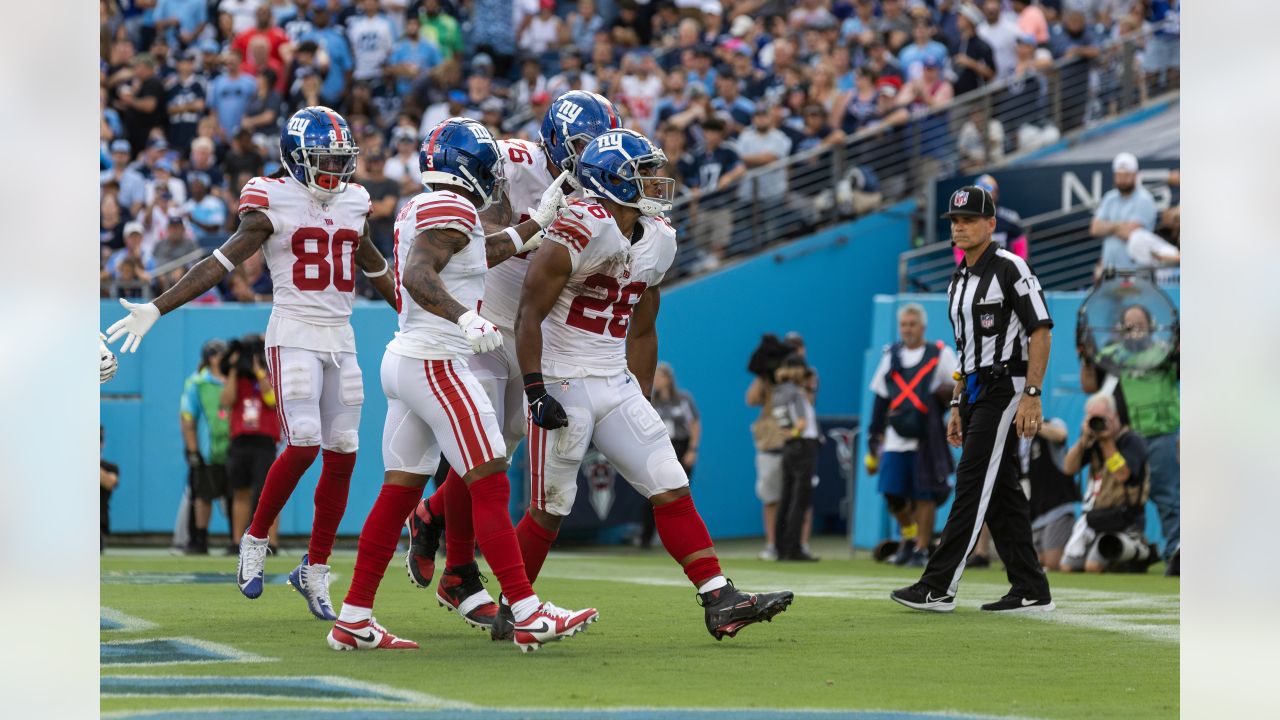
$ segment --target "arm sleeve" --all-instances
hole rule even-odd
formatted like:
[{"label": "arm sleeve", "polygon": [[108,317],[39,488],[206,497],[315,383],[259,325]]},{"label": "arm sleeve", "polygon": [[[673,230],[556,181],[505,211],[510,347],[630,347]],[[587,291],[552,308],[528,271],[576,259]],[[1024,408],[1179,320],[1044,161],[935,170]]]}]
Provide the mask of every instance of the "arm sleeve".
[{"label": "arm sleeve", "polygon": [[1039,282],[1026,263],[1019,260],[1010,266],[1011,284],[1015,291],[1012,301],[1014,311],[1027,333],[1041,326],[1052,328],[1053,322],[1048,312],[1043,292]]}]

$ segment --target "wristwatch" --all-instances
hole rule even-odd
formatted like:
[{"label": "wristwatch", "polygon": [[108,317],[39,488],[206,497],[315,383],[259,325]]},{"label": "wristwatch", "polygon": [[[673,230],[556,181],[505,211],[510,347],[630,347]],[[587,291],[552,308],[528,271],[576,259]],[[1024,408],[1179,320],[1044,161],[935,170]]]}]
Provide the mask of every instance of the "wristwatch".
[{"label": "wristwatch", "polygon": [[1028,396],[1033,397],[1040,397],[1042,394],[1041,390],[1038,386],[1032,385],[1026,385],[1024,389],[1024,393]]}]

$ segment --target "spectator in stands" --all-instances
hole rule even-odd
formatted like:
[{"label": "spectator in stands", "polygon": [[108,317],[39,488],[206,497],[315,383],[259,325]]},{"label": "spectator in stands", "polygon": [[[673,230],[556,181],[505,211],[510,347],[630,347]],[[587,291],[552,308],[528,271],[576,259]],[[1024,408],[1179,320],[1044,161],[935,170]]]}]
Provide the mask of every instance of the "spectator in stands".
[{"label": "spectator in stands", "polygon": [[396,34],[391,22],[381,11],[379,0],[359,0],[359,7],[362,13],[348,19],[347,24],[348,37],[354,58],[352,76],[354,80],[380,85],[383,79],[385,65],[390,57],[396,38]]},{"label": "spectator in stands", "polygon": [[1147,84],[1153,87],[1159,86],[1162,80],[1165,88],[1169,90],[1177,90],[1180,82],[1180,14],[1181,4],[1179,0],[1153,0],[1147,4],[1147,21],[1153,26],[1154,31],[1144,54],[1143,63],[1148,74]]},{"label": "spectator in stands", "polygon": [[442,0],[424,0],[419,15],[422,28],[422,37],[426,40],[433,42],[440,50],[444,60],[448,60],[462,53],[465,45],[457,19],[443,10]]},{"label": "spectator in stands", "polygon": [[886,40],[888,47],[895,52],[908,42],[911,31],[911,18],[904,8],[904,0],[881,0],[881,15],[876,29]]},{"label": "spectator in stands", "polygon": [[724,123],[731,127],[736,135],[737,131],[750,124],[755,105],[752,101],[741,95],[741,89],[742,81],[731,68],[727,68],[719,73],[716,78],[716,93],[711,102],[713,108]]},{"label": "spectator in stands", "polygon": [[1063,552],[1074,526],[1076,505],[1081,499],[1079,487],[1073,475],[1064,471],[1066,444],[1068,433],[1064,420],[1052,418],[1042,421],[1034,438],[1020,442],[1022,471],[1029,487],[1029,502],[1033,540],[1041,566],[1047,570],[1056,570],[1060,568]]},{"label": "spectator in stands", "polygon": [[153,17],[157,34],[165,38],[170,45],[188,47],[201,35],[208,26],[208,3],[204,0],[157,0]]},{"label": "spectator in stands", "polygon": [[111,168],[102,172],[100,178],[101,185],[112,181],[118,187],[117,200],[121,209],[125,211],[131,216],[139,214],[145,205],[146,199],[147,181],[138,171],[129,164],[131,149],[129,141],[122,138],[112,141],[110,147],[112,164]]},{"label": "spectator in stands", "polygon": [[412,197],[422,187],[420,177],[417,133],[416,129],[401,125],[392,130],[392,143],[396,153],[384,163],[384,175],[398,183],[400,198]]},{"label": "spectator in stands", "polygon": [[227,14],[230,18],[230,30],[233,35],[238,35],[251,29],[254,25],[257,7],[261,4],[261,0],[220,0],[217,4],[219,14]]},{"label": "spectator in stands", "polygon": [[1020,33],[1024,35],[1030,35],[1033,39],[1033,45],[1040,45],[1048,42],[1049,36],[1049,26],[1044,12],[1040,6],[1032,0],[1012,0],[1012,9],[1017,15],[1017,23]]},{"label": "spectator in stands", "polygon": [[566,27],[570,41],[576,45],[577,52],[585,55],[591,52],[592,39],[596,33],[605,28],[605,20],[597,11],[595,0],[578,0],[576,10],[570,13],[567,19]]},{"label": "spectator in stands", "polygon": [[[659,362],[654,376],[651,403],[666,426],[678,460],[688,476],[692,478],[702,434],[700,414],[692,396],[685,390],[677,386],[672,366],[665,362]],[[642,529],[638,540],[641,547],[647,549],[651,546],[655,528],[652,505],[646,504],[642,511]]]},{"label": "spectator in stands", "polygon": [[[173,262],[198,250],[198,245],[190,238],[182,213],[175,211],[169,215],[163,240],[157,244],[152,253],[153,262],[157,265],[165,265]],[[182,271],[180,266],[177,270]]]},{"label": "spectator in stands", "polygon": [[236,53],[228,51],[222,55],[223,73],[213,79],[210,85],[208,102],[209,108],[216,115],[220,128],[230,138],[240,129],[240,124],[249,103],[256,91],[257,85],[253,77],[242,72],[242,61]]},{"label": "spectator in stands", "polygon": [[105,431],[104,426],[100,425],[100,553],[105,552],[105,541],[110,532],[110,499],[119,482],[119,467],[101,457],[101,451],[105,444]]},{"label": "spectator in stands", "polygon": [[1063,470],[1072,476],[1087,466],[1089,482],[1081,517],[1077,520],[1066,545],[1060,567],[1064,573],[1083,570],[1094,573],[1116,568],[1099,552],[1099,540],[1103,533],[1124,534],[1145,545],[1146,541],[1142,534],[1143,509],[1149,493],[1148,470],[1148,452],[1143,439],[1120,420],[1114,398],[1108,393],[1097,393],[1090,397],[1085,406],[1086,417],[1082,424],[1080,437],[1067,453]]},{"label": "spectator in stands", "polygon": [[250,43],[248,49],[248,55],[241,65],[243,73],[256,78],[261,74],[266,74],[268,86],[282,94],[287,88],[285,69],[281,61],[270,56],[269,43],[265,38],[255,37]]},{"label": "spectator in stands", "polygon": [[[1180,367],[1178,347],[1170,350],[1152,340],[1153,321],[1149,311],[1142,305],[1133,305],[1124,310],[1120,319],[1121,340],[1103,348],[1099,354],[1120,369],[1113,393],[1119,417],[1144,440],[1150,471],[1150,494],[1158,512],[1165,541],[1162,557],[1171,563],[1180,548]],[[1081,387],[1086,392],[1107,391],[1109,375],[1087,355],[1081,353]],[[1152,368],[1151,357],[1165,355],[1164,362]]]},{"label": "spectator in stands", "polygon": [[538,55],[557,48],[560,43],[563,32],[562,21],[555,13],[555,0],[539,0],[537,13],[527,16],[519,35],[518,46],[522,51]]},{"label": "spectator in stands", "polygon": [[[230,346],[225,361],[225,383],[221,391],[219,403],[222,410],[228,413],[230,439],[226,459],[226,473],[233,500],[231,517],[232,537],[239,538],[247,528],[267,473],[276,455],[276,446],[280,439],[280,429],[276,409],[277,399],[267,372],[261,337],[251,335]],[[278,519],[271,529],[270,545],[277,546]]]},{"label": "spectator in stands", "polygon": [[516,40],[523,28],[520,24],[529,22],[533,16],[527,15],[521,20],[517,20],[513,11],[513,0],[471,0],[471,28],[468,39],[473,45],[475,52],[486,54],[492,59],[494,74],[498,77],[507,77],[512,67],[517,48]]},{"label": "spectator in stands", "polygon": [[736,151],[726,144],[726,125],[720,117],[712,117],[702,123],[703,145],[701,152],[693,153],[682,171],[684,184],[692,190],[698,212],[692,226],[694,244],[706,251],[703,262],[710,268],[720,264],[728,248],[733,228],[732,206],[733,195],[725,189],[747,172]]},{"label": "spectator in stands", "polygon": [[[775,125],[772,105],[763,102],[758,104],[753,114],[751,126],[743,130],[737,141],[737,150],[742,162],[747,169],[753,169],[774,163],[790,154],[793,142]],[[784,197],[787,192],[787,172],[785,167],[755,175],[740,186],[739,198],[744,201],[772,201]]]},{"label": "spectator in stands", "polygon": [[1153,195],[1137,182],[1138,160],[1133,154],[1125,152],[1117,155],[1112,164],[1114,187],[1105,194],[1095,211],[1090,227],[1090,235],[1104,238],[1099,269],[1112,268],[1124,270],[1135,268],[1136,264],[1127,252],[1127,242],[1132,232],[1137,229],[1154,230],[1157,218],[1157,210]]},{"label": "spectator in stands", "polygon": [[952,66],[956,76],[954,91],[958,97],[983,86],[996,76],[994,53],[990,45],[977,34],[977,29],[986,21],[981,12],[973,5],[963,4],[957,11],[956,24],[959,35],[958,47],[952,58]]},{"label": "spectator in stands", "polygon": [[250,61],[250,48],[256,39],[265,41],[270,59],[280,64],[283,60],[281,48],[290,42],[289,37],[282,28],[276,26],[273,12],[270,5],[264,2],[256,7],[253,12],[254,26],[238,33],[231,44],[231,49],[238,53],[242,61]]},{"label": "spectator in stands", "polygon": [[194,72],[199,52],[193,49],[184,51],[179,57],[176,76],[166,92],[168,120],[167,137],[170,144],[177,148],[187,148],[197,135],[197,125],[206,108],[205,98],[206,94],[205,79]]},{"label": "spectator in stands", "polygon": [[115,107],[119,110],[126,129],[127,138],[132,147],[142,147],[151,135],[152,131],[158,129],[162,130],[167,126],[166,95],[163,83],[156,75],[156,61],[146,53],[135,56],[131,62],[132,79],[118,87]]},{"label": "spectator in stands", "polygon": [[189,172],[202,173],[207,176],[206,190],[218,196],[223,186],[223,174],[217,163],[215,142],[209,138],[199,137],[192,141],[190,148],[190,160],[188,168]]},{"label": "spectator in stands", "polygon": [[209,192],[211,181],[207,173],[195,171],[188,174],[190,197],[181,210],[191,224],[194,238],[198,246],[209,250],[216,249],[225,241],[227,235],[223,230],[227,220],[227,208],[225,202],[219,197]]},{"label": "spectator in stands", "polygon": [[413,85],[423,79],[424,75],[444,61],[441,52],[435,43],[423,39],[420,22],[417,16],[411,16],[405,19],[404,35],[394,46],[389,57],[387,71],[395,80],[395,93],[403,97],[408,96]]},{"label": "spectator in stands", "polygon": [[840,96],[833,105],[829,122],[834,127],[838,127],[847,135],[851,135],[872,125],[878,117],[880,92],[876,84],[876,75],[869,67],[861,66],[855,72],[855,84],[853,88]]},{"label": "spectator in stands", "polygon": [[662,91],[665,76],[660,69],[652,53],[648,52],[630,53],[624,61],[621,77],[616,88],[608,88],[605,95],[611,97],[618,96],[617,102],[625,107],[631,119],[632,126],[647,136],[651,136],[656,129],[657,117],[657,103]]},{"label": "spectator in stands", "polygon": [[[957,149],[961,172],[976,172],[990,165],[994,165],[1004,162],[1005,130],[1001,122],[995,117],[989,117],[981,104],[974,104],[969,109],[968,116],[957,136]],[[981,129],[985,119],[987,128]],[[963,252],[956,248],[962,259]]]},{"label": "spectator in stands", "polygon": [[[226,350],[226,342],[212,338],[201,349],[201,359],[197,370],[185,380],[180,403],[180,424],[189,472],[187,494],[194,511],[186,550],[187,554],[208,554],[208,528],[214,500],[225,497],[227,490],[225,465],[229,439],[228,413],[219,406],[225,379],[222,370],[222,357]],[[238,544],[238,538],[231,536],[228,547]]]},{"label": "spectator in stands", "polygon": [[1005,13],[1002,0],[982,0],[982,9],[984,21],[977,29],[978,34],[991,48],[994,55],[997,78],[1004,79],[1011,75],[1016,64],[1015,46],[1018,35],[1021,34],[1016,17],[1011,13]]},{"label": "spectator in stands", "polygon": [[325,104],[332,107],[340,106],[347,95],[347,89],[351,80],[354,61],[344,33],[340,28],[331,26],[331,13],[326,3],[315,7],[312,14],[313,29],[301,37],[300,42],[311,40],[317,43],[318,48],[323,49],[327,61],[327,67],[320,65],[325,72],[321,88],[321,97]]},{"label": "spectator in stands", "polygon": [[936,30],[931,19],[916,19],[912,25],[912,32],[913,42],[904,47],[898,54],[898,60],[909,80],[915,80],[923,75],[925,61],[929,59],[936,60],[940,67],[948,58],[948,52],[946,46],[934,39]]},{"label": "spectator in stands", "polygon": [[395,215],[400,193],[400,184],[385,176],[384,169],[387,159],[384,152],[378,151],[369,154],[363,161],[364,172],[359,181],[370,195],[370,212],[368,218],[371,238],[379,251],[385,257],[392,257],[392,238]]},{"label": "spectator in stands", "polygon": [[872,377],[870,388],[875,397],[864,464],[869,475],[879,474],[878,488],[899,525],[903,535],[893,564],[923,567],[927,564],[935,524],[937,506],[945,501],[951,490],[947,479],[953,468],[952,456],[947,446],[944,417],[954,386],[953,374],[958,361],[949,344],[942,341],[926,342],[927,316],[923,306],[910,302],[898,310],[899,341],[886,348]]},{"label": "spectator in stands", "polygon": [[241,188],[252,177],[261,175],[263,171],[263,159],[253,141],[252,133],[246,129],[242,128],[234,135],[230,148],[224,157],[223,164],[226,177],[236,179],[230,189],[234,195],[238,195]]},{"label": "spectator in stands", "polygon": [[1018,211],[1000,202],[999,197],[1000,192],[998,183],[994,177],[987,173],[975,179],[974,184],[987,190],[996,204],[996,228],[992,235],[992,241],[999,247],[1006,249],[1025,260],[1029,258],[1029,237]]},{"label": "spectator in stands", "polygon": [[123,231],[124,239],[124,247],[112,254],[106,263],[103,272],[103,280],[113,279],[122,280],[127,279],[120,276],[120,264],[126,260],[135,261],[142,272],[135,277],[139,279],[143,279],[149,282],[149,272],[154,269],[154,262],[149,254],[143,251],[143,239],[144,229],[142,223],[135,221],[126,224]]},{"label": "spectator in stands", "polygon": [[1060,69],[1062,133],[1073,130],[1083,123],[1088,107],[1090,69],[1093,62],[1100,54],[1099,44],[1093,31],[1086,23],[1084,15],[1080,10],[1072,8],[1063,12],[1063,22],[1052,29],[1049,47],[1055,60],[1068,60]]}]

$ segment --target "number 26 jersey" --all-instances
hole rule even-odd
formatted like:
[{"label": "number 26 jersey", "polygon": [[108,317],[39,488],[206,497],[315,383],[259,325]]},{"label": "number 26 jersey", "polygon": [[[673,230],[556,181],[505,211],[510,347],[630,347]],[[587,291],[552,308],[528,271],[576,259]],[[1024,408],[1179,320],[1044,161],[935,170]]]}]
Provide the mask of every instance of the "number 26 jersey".
[{"label": "number 26 jersey", "polygon": [[576,200],[563,209],[547,230],[545,241],[563,245],[569,252],[572,267],[570,277],[543,326],[543,372],[551,377],[613,376],[626,370],[626,335],[634,306],[647,289],[660,283],[673,262],[676,250],[675,231],[663,218],[641,217],[636,227],[637,242],[624,237],[609,212],[601,205],[590,200]]},{"label": "number 26 jersey", "polygon": [[277,178],[255,177],[240,192],[239,216],[252,211],[262,212],[271,222],[273,231],[262,250],[273,285],[273,308],[265,339],[267,346],[295,347],[324,352],[355,352],[354,334],[349,324],[356,277],[355,253],[370,209],[370,196],[364,188],[354,183],[348,185],[347,190],[326,203],[319,200],[304,186],[291,177]]}]

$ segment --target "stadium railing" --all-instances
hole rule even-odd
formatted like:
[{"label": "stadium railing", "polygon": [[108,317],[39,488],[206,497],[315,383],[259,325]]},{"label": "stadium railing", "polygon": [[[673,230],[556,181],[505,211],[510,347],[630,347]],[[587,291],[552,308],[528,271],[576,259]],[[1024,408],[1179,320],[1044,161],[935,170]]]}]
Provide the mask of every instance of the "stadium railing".
[{"label": "stadium railing", "polygon": [[174,270],[188,267],[211,253],[208,248],[201,248],[161,265],[157,265],[151,272],[152,281],[126,281],[113,279],[101,281],[101,297],[119,297],[122,291],[140,293],[127,297],[151,300],[154,296],[155,282]]},{"label": "stadium railing", "polygon": [[[752,254],[769,244],[803,235],[818,227],[873,212],[906,197],[922,193],[934,178],[961,172],[978,173],[1010,154],[1051,143],[1064,135],[1145,103],[1155,89],[1137,65],[1136,55],[1147,39],[1141,36],[1118,40],[1105,46],[1099,58],[1083,68],[1075,60],[1061,59],[1039,73],[1038,80],[1004,80],[962,95],[941,109],[912,114],[900,124],[868,128],[832,145],[816,147],[749,171],[738,181],[723,190],[699,197],[685,190],[667,216],[681,232],[680,246],[669,279],[676,279],[716,267],[736,257]],[[992,147],[990,120],[998,121],[1005,137],[1001,147]],[[962,131],[968,141],[963,149],[959,142]]]}]

